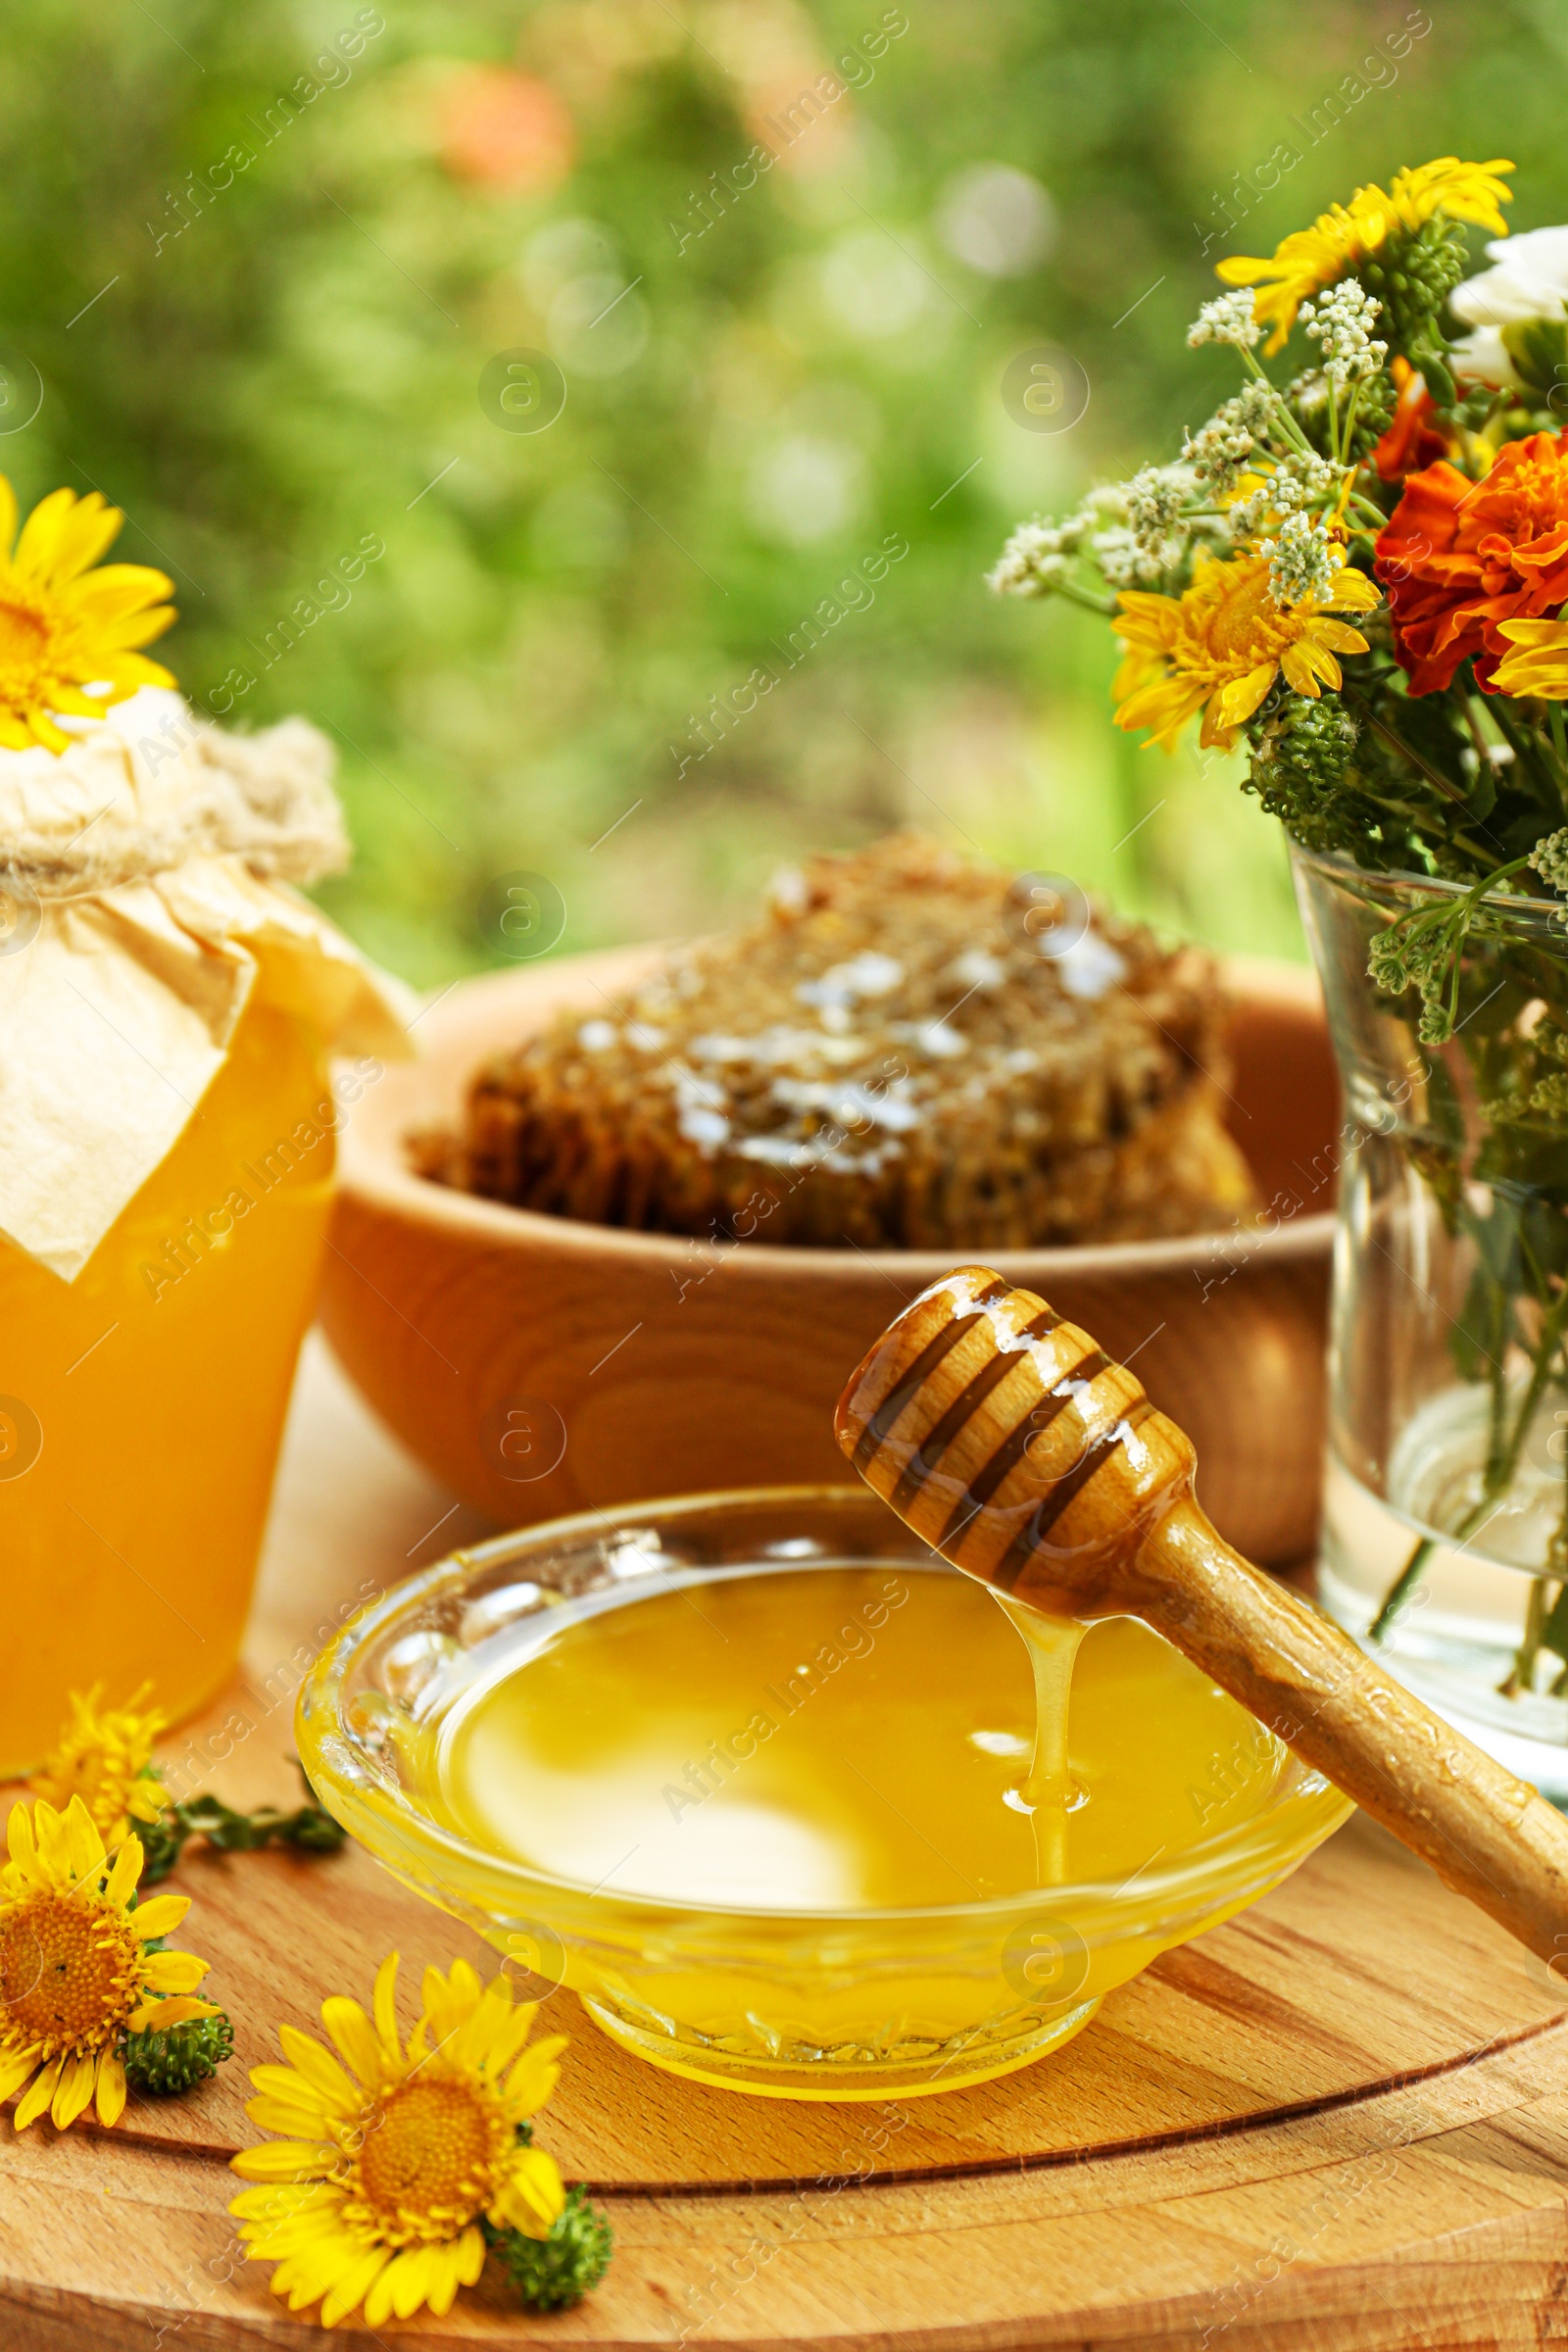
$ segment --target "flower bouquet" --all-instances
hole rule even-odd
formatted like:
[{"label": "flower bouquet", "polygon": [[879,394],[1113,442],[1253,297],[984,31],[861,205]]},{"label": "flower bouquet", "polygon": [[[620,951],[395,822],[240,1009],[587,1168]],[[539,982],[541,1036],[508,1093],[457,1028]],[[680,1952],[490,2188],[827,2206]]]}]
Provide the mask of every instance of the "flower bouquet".
[{"label": "flower bouquet", "polygon": [[[1102,612],[1125,650],[1113,688],[1117,723],[1166,748],[1198,717],[1202,747],[1246,748],[1245,787],[1285,823],[1348,1095],[1336,1289],[1324,1592],[1329,1607],[1467,1727],[1560,1796],[1568,1792],[1568,227],[1540,228],[1504,243],[1509,164],[1443,159],[1359,190],[1263,258],[1236,256],[1217,265],[1227,291],[1202,306],[1188,343],[1232,348],[1244,380],[1170,463],[1092,492],[1073,514],[1017,530],[991,579],[1001,593],[1063,596]],[[1489,267],[1472,272],[1469,228],[1493,230]]]}]

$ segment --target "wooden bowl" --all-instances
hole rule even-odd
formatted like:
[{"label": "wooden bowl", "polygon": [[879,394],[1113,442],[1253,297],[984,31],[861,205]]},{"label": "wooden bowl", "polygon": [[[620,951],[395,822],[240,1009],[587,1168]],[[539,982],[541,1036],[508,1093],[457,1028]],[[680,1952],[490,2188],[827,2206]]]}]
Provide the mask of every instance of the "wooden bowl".
[{"label": "wooden bowl", "polygon": [[[414,1176],[403,1144],[413,1127],[457,1117],[468,1074],[487,1053],[519,1042],[565,1003],[595,1012],[656,961],[660,950],[644,947],[568,957],[461,983],[420,1019],[421,1061],[387,1069],[366,1093],[349,1121],[321,1317],[334,1348],[368,1399],[406,1444],[465,1501],[508,1527],[627,1500],[743,1486],[849,1481],[852,1475],[833,1442],[832,1409],[844,1379],[894,1312],[965,1253],[806,1249],[740,1241],[727,1247],[556,1218],[470,1197]],[[1338,1118],[1337,1081],[1314,980],[1302,966],[1237,958],[1228,965],[1235,1070],[1232,1127],[1270,1207],[1261,1230],[1149,1243],[985,1253],[1009,1281],[1041,1293],[1121,1360],[1135,1358],[1148,1395],[1190,1432],[1199,1449],[1200,1498],[1223,1535],[1252,1557],[1280,1563],[1302,1555],[1315,1540],[1323,1439],[1325,1332]]]}]

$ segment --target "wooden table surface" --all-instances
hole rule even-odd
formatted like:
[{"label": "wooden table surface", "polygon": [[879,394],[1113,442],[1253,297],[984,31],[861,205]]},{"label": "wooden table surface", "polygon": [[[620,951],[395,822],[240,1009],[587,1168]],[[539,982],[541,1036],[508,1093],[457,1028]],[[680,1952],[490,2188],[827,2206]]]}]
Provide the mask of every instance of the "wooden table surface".
[{"label": "wooden table surface", "polygon": [[[1367,1824],[1355,1820],[1271,1898],[1126,1986],[1060,2056],[1002,2082],[932,2099],[817,2107],[747,2099],[657,2074],[600,2037],[564,1992],[547,2005],[573,2040],[540,2136],[609,2206],[618,2250],[604,2287],[576,2311],[542,2319],[517,2312],[489,2278],[445,2320],[338,2330],[338,2340],[450,2347],[557,2340],[573,2346],[837,2347],[1177,2347],[1239,2352],[1532,2346],[1568,2339],[1568,1989]],[[364,1854],[325,1861],[191,1855],[175,1882],[196,1900],[180,1940],[214,1959],[214,1992],[233,2010],[240,2056],[191,2101],[132,2103],[117,2132],[0,2129],[0,2352],[114,2352],[177,2343],[181,2352],[304,2345],[318,2333],[269,2295],[266,2266],[243,2266],[227,2214],[229,2152],[257,2136],[243,2115],[244,2067],[270,2056],[279,2019],[310,2026],[326,1991],[368,1993],[373,1961],[396,1944],[412,1981],[425,1959],[485,1954],[469,1932],[396,1888]],[[242,1681],[167,1750],[177,1775],[243,1803],[289,1796],[289,1686],[352,1602],[481,1532],[370,1420],[315,1340],[302,1368]]]}]

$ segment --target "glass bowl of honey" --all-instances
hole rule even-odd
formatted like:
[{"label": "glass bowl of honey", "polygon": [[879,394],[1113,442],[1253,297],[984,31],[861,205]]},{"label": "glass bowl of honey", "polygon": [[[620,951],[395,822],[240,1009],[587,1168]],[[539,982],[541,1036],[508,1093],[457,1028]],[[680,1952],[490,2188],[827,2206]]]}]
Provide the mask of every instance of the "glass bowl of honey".
[{"label": "glass bowl of honey", "polygon": [[[1008,2073],[1059,2047],[1091,2021],[1102,1998],[1155,1958],[1264,1895],[1349,1814],[1350,1802],[1148,1628],[1126,1617],[1093,1623],[1078,1642],[1068,1686],[1034,1673],[1029,1646],[988,1591],[948,1566],[863,1489],[793,1487],[676,1498],[564,1518],[454,1554],[371,1603],[322,1653],[299,1696],[300,1754],[321,1802],[401,1882],[478,1928],[533,1997],[564,1983],[621,2046],[677,2075],[762,2096],[838,2100],[941,2092]],[[1065,1771],[1047,1799],[1030,1773],[1039,1747],[1064,1756]],[[1065,1701],[1066,1723],[1046,1721],[1048,1686]]]}]

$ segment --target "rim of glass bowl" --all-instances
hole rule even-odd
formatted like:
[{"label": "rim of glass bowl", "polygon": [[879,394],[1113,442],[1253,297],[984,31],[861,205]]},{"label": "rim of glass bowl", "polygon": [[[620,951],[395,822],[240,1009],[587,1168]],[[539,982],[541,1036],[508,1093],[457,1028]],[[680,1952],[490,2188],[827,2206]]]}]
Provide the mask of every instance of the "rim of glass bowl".
[{"label": "rim of glass bowl", "polygon": [[[1439,901],[1453,901],[1468,895],[1471,885],[1410,870],[1363,867],[1342,853],[1313,851],[1288,836],[1292,860],[1315,871],[1356,896],[1390,897],[1396,893]],[[1501,891],[1482,893],[1479,906],[1508,920],[1537,944],[1553,949],[1558,955],[1568,955],[1568,901],[1512,895]]]},{"label": "rim of glass bowl", "polygon": [[[349,1619],[316,1660],[297,1692],[296,1727],[302,1760],[317,1796],[378,1861],[390,1839],[401,1848],[415,1875],[485,1909],[475,1886],[513,1890],[524,1912],[546,1895],[556,1904],[667,1919],[687,1926],[734,1920],[788,1928],[827,1922],[839,1935],[899,1922],[1014,1921],[1029,1911],[1105,1913],[1121,1936],[1139,1933],[1125,1897],[1136,1883],[1140,1909],[1166,1919],[1178,1899],[1241,1893],[1259,1864],[1259,1884],[1284,1875],[1352,1811],[1354,1803],[1290,1752],[1270,1797],[1242,1823],[1186,1848],[1163,1872],[1147,1865],[1122,1883],[1094,1879],[960,1903],[833,1911],[749,1904],[729,1906],[632,1892],[609,1892],[489,1851],[430,1818],[402,1788],[367,1767],[339,1768],[333,1751],[356,1748],[356,1735],[344,1716],[352,1677],[396,1623],[531,1554],[695,1517],[775,1508],[808,1518],[814,1508],[861,1515],[895,1549],[864,1554],[865,1565],[931,1564],[943,1573],[961,1574],[903,1526],[871,1492],[838,1484],[731,1489],[605,1507],[552,1519],[457,1551],[395,1585]],[[1295,1835],[1283,1842],[1268,1830],[1287,1806],[1303,1816]],[[1325,1827],[1318,1817],[1337,1803],[1344,1811]]]}]

